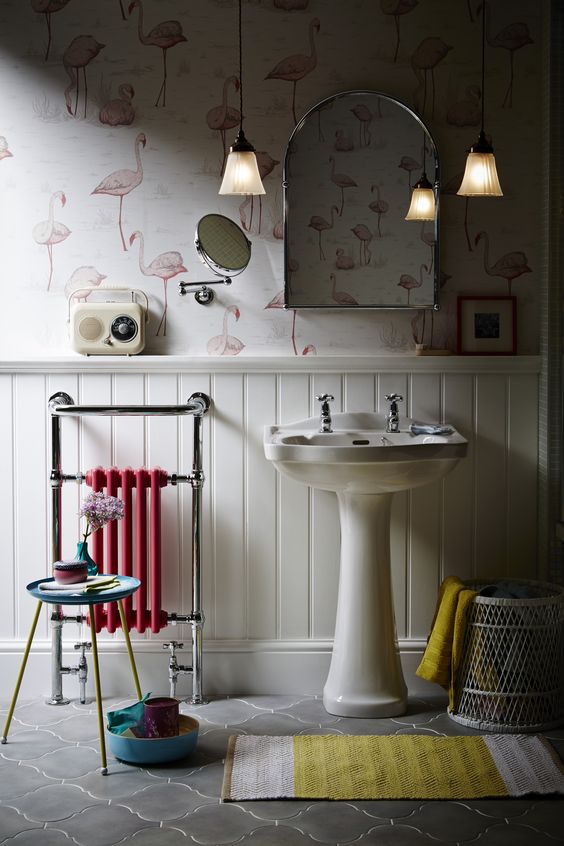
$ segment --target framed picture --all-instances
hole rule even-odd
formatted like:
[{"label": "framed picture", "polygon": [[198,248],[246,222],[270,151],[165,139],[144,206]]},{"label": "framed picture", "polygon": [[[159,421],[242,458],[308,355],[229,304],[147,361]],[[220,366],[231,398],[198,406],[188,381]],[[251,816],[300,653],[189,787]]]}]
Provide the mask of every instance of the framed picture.
[{"label": "framed picture", "polygon": [[458,327],[457,338],[458,354],[477,355],[510,355],[516,353],[516,298],[512,296],[459,296],[457,305]]}]

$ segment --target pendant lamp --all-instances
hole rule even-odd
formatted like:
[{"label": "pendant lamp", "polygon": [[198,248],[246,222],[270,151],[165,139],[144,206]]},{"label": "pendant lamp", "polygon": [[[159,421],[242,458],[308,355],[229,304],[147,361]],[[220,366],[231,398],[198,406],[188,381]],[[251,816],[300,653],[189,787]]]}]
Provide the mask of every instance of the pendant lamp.
[{"label": "pendant lamp", "polygon": [[423,169],[421,177],[416,183],[413,188],[410,205],[405,220],[412,221],[423,221],[435,219],[435,196],[433,188],[426,175],[425,169],[426,147],[426,137],[424,133],[423,142]]},{"label": "pendant lamp", "polygon": [[457,192],[458,195],[470,197],[475,196],[503,196],[497,173],[493,147],[487,140],[484,130],[485,78],[485,31],[486,5],[485,0],[482,6],[482,90],[481,113],[481,128],[477,142],[471,147],[468,153],[465,170],[462,182]]},{"label": "pendant lamp", "polygon": [[255,153],[255,148],[245,137],[243,129],[243,90],[242,67],[242,1],[238,0],[239,48],[239,62],[240,122],[238,135],[234,143],[230,148],[229,154],[226,163],[223,180],[219,191],[219,195],[261,195],[266,193],[262,184]]}]

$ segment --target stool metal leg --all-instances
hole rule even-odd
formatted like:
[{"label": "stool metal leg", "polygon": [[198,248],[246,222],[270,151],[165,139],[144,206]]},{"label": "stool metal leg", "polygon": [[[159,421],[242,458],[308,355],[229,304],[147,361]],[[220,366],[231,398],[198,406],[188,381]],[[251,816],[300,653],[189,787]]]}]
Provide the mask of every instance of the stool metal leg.
[{"label": "stool metal leg", "polygon": [[29,654],[36,629],[41,609],[43,602],[39,599],[36,609],[28,637],[19,672],[5,723],[1,740],[2,745],[6,743],[9,730],[24,674]]},{"label": "stool metal leg", "polygon": [[138,700],[142,700],[142,695],[135,661],[130,639],[127,622],[121,600],[118,600],[118,607],[122,628],[124,635],[132,673]]},{"label": "stool metal leg", "polygon": [[94,617],[94,606],[89,603],[89,615],[91,634],[93,662],[97,709],[99,735],[100,739],[101,771],[102,775],[108,775],[105,741],[101,691],[96,631]]}]

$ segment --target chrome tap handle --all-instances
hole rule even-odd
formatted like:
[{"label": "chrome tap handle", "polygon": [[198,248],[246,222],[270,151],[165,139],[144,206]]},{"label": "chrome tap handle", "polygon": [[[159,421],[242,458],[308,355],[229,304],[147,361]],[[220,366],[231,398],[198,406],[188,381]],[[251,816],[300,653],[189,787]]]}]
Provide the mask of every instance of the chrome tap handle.
[{"label": "chrome tap handle", "polygon": [[399,417],[398,402],[403,402],[403,397],[395,392],[391,394],[385,395],[385,399],[390,403],[390,405],[386,419],[386,433],[395,433],[399,432]]},{"label": "chrome tap handle", "polygon": [[317,401],[321,402],[320,421],[320,427],[319,431],[323,433],[332,433],[332,428],[331,412],[329,403],[334,400],[334,396],[329,394],[321,394],[316,396]]},{"label": "chrome tap handle", "polygon": [[402,401],[403,401],[403,396],[396,393],[392,393],[392,394],[385,395],[385,400],[392,403],[396,403]]},{"label": "chrome tap handle", "polygon": [[334,396],[329,394],[319,394],[321,395],[316,395],[317,402],[318,401],[324,403],[332,401],[334,401]]}]

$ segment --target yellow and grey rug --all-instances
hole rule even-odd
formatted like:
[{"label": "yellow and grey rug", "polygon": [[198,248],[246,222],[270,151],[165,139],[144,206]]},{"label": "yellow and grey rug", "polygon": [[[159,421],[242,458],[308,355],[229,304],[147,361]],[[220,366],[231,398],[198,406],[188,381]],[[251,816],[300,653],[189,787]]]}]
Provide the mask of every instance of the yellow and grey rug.
[{"label": "yellow and grey rug", "polygon": [[425,735],[361,736],[261,736],[245,735],[230,737],[225,766],[222,795],[224,801],[294,798],[342,800],[395,799],[469,799],[491,797],[515,797],[531,794],[564,794],[564,766],[549,743],[543,737],[527,735],[505,735],[437,737]]}]

